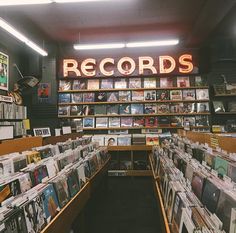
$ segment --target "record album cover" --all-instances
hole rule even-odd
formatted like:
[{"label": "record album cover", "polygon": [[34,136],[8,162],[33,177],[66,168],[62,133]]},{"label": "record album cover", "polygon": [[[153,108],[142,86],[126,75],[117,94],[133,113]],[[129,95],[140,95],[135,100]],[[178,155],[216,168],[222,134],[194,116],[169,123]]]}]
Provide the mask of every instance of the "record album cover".
[{"label": "record album cover", "polygon": [[107,100],[107,93],[105,92],[96,92],[95,95],[95,102],[106,102]]},{"label": "record album cover", "polygon": [[214,161],[214,170],[216,170],[217,171],[219,176],[222,177],[223,177],[223,176],[228,174],[228,161],[222,158],[217,156]]},{"label": "record album cover", "polygon": [[108,92],[107,95],[107,102],[117,102],[119,99],[119,92]]},{"label": "record album cover", "polygon": [[119,91],[119,101],[131,101],[131,91]]},{"label": "record album cover", "polygon": [[75,93],[71,94],[71,102],[74,103],[78,103],[83,102],[83,94],[81,93]]},{"label": "record album cover", "polygon": [[90,117],[85,117],[87,118],[83,118],[83,128],[94,128],[94,118]]},{"label": "record album cover", "polygon": [[144,99],[144,91],[132,91],[132,101],[143,101]]},{"label": "record album cover", "polygon": [[83,93],[83,102],[94,102],[95,98],[95,94],[91,92],[87,92],[89,93]]},{"label": "record album cover", "polygon": [[148,127],[157,127],[158,122],[157,121],[157,117],[146,117],[145,120],[145,126]]},{"label": "record album cover", "polygon": [[64,91],[71,90],[71,82],[66,80],[60,80],[59,83],[59,91]]},{"label": "record album cover", "polygon": [[205,113],[209,112],[209,103],[197,103],[197,112],[200,113]]},{"label": "record album cover", "polygon": [[209,100],[209,93],[208,89],[197,89],[196,92],[196,99],[199,100]]},{"label": "record album cover", "polygon": [[131,105],[129,104],[120,104],[119,109],[119,114],[123,115],[124,114],[131,114]]},{"label": "record album cover", "polygon": [[106,112],[106,107],[107,109],[106,105],[95,105],[94,108],[94,114],[97,115],[104,115],[108,112]]},{"label": "record album cover", "polygon": [[160,114],[165,114],[170,112],[169,104],[157,104],[157,113]]},{"label": "record album cover", "polygon": [[183,120],[183,126],[186,127],[191,126],[195,126],[195,117],[184,117]]},{"label": "record album cover", "polygon": [[69,94],[59,94],[58,102],[61,103],[70,103],[71,99],[71,95]]},{"label": "record album cover", "polygon": [[110,78],[106,79],[102,79],[101,82],[101,89],[113,89],[113,79],[108,79]]},{"label": "record album cover", "polygon": [[195,94],[195,90],[193,89],[186,89],[188,90],[183,90],[183,100],[195,100],[196,99]]},{"label": "record album cover", "polygon": [[170,100],[182,100],[182,90],[170,90]]},{"label": "record album cover", "polygon": [[194,193],[198,198],[200,200],[201,200],[203,189],[205,181],[205,179],[203,175],[198,172],[194,172],[193,175],[192,181],[191,183],[192,189]]},{"label": "record album cover", "polygon": [[190,87],[190,82],[189,77],[177,77],[177,87]]},{"label": "record album cover", "polygon": [[133,126],[136,127],[141,127],[145,126],[145,118],[143,117],[133,117]]},{"label": "record album cover", "polygon": [[121,127],[132,127],[133,123],[133,118],[131,117],[121,117]]},{"label": "record album cover", "polygon": [[170,125],[174,127],[182,127],[183,125],[183,117],[181,116],[171,116],[170,119]]},{"label": "record album cover", "polygon": [[135,77],[137,78],[129,78],[129,88],[141,88],[142,86],[141,78]]},{"label": "record album cover", "polygon": [[157,95],[156,100],[158,101],[162,101],[169,100],[169,91],[167,90],[158,90],[156,91]]},{"label": "record album cover", "polygon": [[147,114],[156,114],[157,112],[157,105],[155,104],[145,104],[144,107],[144,113]]},{"label": "record album cover", "polygon": [[117,104],[113,104],[115,105],[107,105],[107,115],[115,115],[119,114],[119,105]]},{"label": "record album cover", "polygon": [[192,113],[196,112],[195,107],[195,103],[183,103],[183,113]]},{"label": "record album cover", "polygon": [[70,116],[70,106],[58,106],[58,116]]},{"label": "record album cover", "polygon": [[202,115],[200,116],[196,116],[196,126],[209,126],[209,121],[208,116]]},{"label": "record album cover", "polygon": [[170,112],[173,113],[183,113],[183,103],[173,103],[175,104],[170,104]]},{"label": "record album cover", "polygon": [[69,192],[71,198],[75,196],[79,190],[79,186],[77,174],[76,170],[73,169],[69,171],[66,175],[67,179],[67,183]]},{"label": "record album cover", "polygon": [[134,114],[139,115],[144,113],[143,104],[131,104],[131,114]]},{"label": "record album cover", "polygon": [[144,88],[156,88],[156,78],[144,78]]},{"label": "record album cover", "polygon": [[92,105],[84,105],[81,107],[83,107],[82,111],[82,115],[86,116],[90,115],[94,115],[94,106]]},{"label": "record album cover", "polygon": [[90,90],[98,90],[99,88],[99,79],[91,79],[87,81],[87,89]]},{"label": "record album cover", "polygon": [[72,86],[72,90],[77,90],[86,89],[86,81],[84,80],[74,80]]},{"label": "record album cover", "polygon": [[106,117],[97,117],[96,120],[96,128],[107,128],[108,126],[108,118]]},{"label": "record album cover", "polygon": [[206,86],[207,85],[207,81],[206,78],[205,78],[201,76],[195,76],[195,86]]},{"label": "record album cover", "polygon": [[110,117],[109,120],[109,126],[110,128],[115,127],[113,128],[117,127],[120,127],[120,117]]},{"label": "record album cover", "polygon": [[163,77],[161,78],[160,79],[160,88],[168,88],[173,87],[173,78],[169,77]]},{"label": "record album cover", "polygon": [[148,101],[151,101],[149,100],[154,101],[156,100],[156,91],[154,90],[147,90],[149,91],[144,91],[144,99]]},{"label": "record album cover", "polygon": [[127,82],[125,78],[119,78],[115,79],[114,87],[117,89],[123,89],[127,88]]},{"label": "record album cover", "polygon": [[78,105],[74,105],[70,106],[70,115],[73,116],[78,116],[83,114],[83,107]]},{"label": "record album cover", "polygon": [[225,110],[224,105],[222,101],[214,101],[212,102],[213,104],[214,110],[216,113],[219,112],[225,112]]}]

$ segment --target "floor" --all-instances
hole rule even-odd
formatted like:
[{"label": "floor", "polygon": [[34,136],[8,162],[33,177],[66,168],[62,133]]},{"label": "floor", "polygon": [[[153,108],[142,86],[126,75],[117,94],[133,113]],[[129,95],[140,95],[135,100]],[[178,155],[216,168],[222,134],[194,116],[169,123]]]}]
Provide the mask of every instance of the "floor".
[{"label": "floor", "polygon": [[[160,232],[159,215],[153,191],[152,180],[148,177],[108,177],[93,196],[90,200],[85,212],[84,218],[86,223],[86,228],[82,230],[88,233],[156,233]],[[80,230],[74,230],[74,233],[80,233]]]}]

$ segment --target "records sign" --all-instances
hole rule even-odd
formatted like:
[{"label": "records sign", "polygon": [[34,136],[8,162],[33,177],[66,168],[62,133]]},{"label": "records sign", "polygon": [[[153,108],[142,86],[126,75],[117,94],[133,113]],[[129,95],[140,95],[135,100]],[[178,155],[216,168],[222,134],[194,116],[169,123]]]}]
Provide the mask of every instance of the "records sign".
[{"label": "records sign", "polygon": [[5,53],[0,52],[0,89],[4,90],[8,90],[9,72],[9,59],[8,55],[4,54]]}]

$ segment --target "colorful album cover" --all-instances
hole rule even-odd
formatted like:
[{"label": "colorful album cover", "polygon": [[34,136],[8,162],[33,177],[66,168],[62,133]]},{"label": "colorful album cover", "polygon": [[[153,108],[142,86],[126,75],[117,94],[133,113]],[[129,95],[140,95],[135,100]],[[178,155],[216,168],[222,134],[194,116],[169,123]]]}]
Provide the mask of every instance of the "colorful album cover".
[{"label": "colorful album cover", "polygon": [[146,145],[159,145],[159,136],[156,134],[146,134]]},{"label": "colorful album cover", "polygon": [[101,89],[113,89],[113,79],[102,79],[101,82]]},{"label": "colorful album cover", "polygon": [[59,91],[64,91],[71,90],[71,81],[64,80],[60,80],[59,83]]},{"label": "colorful album cover", "polygon": [[83,118],[83,128],[94,128],[94,118],[90,117],[85,117],[87,118]]},{"label": "colorful album cover", "polygon": [[109,120],[109,126],[110,128],[115,127],[120,127],[120,117],[110,117]]},{"label": "colorful album cover", "polygon": [[144,91],[144,99],[148,101],[151,101],[149,100],[154,101],[156,100],[156,91],[154,90],[147,90],[149,91]]},{"label": "colorful album cover", "polygon": [[190,81],[189,77],[177,77],[177,87],[190,87]]},{"label": "colorful album cover", "polygon": [[58,106],[58,116],[70,116],[70,106]]},{"label": "colorful album cover", "polygon": [[75,80],[73,81],[72,90],[77,90],[86,89],[86,81],[84,80]]},{"label": "colorful album cover", "polygon": [[87,89],[90,90],[98,90],[99,88],[99,79],[91,79],[87,81]]},{"label": "colorful album cover", "polygon": [[142,83],[141,78],[136,78],[138,77],[134,78],[129,78],[129,88],[141,88],[142,87]]},{"label": "colorful album cover", "polygon": [[78,177],[77,176],[76,170],[72,169],[74,170],[70,170],[66,175],[67,179],[67,183],[69,192],[71,198],[75,196],[78,193],[79,189]]},{"label": "colorful album cover", "polygon": [[144,91],[132,91],[132,101],[143,101],[144,99]]},{"label": "colorful album cover", "polygon": [[77,167],[77,171],[79,183],[80,188],[81,188],[85,185],[86,181],[85,170],[84,171],[84,166],[82,163],[81,165]]},{"label": "colorful album cover", "polygon": [[157,104],[157,113],[160,114],[165,114],[170,112],[170,109],[169,104]]},{"label": "colorful album cover", "polygon": [[44,209],[46,217],[47,223],[48,223],[59,213],[60,209],[58,201],[56,195],[55,191],[52,184],[48,184],[44,190],[43,189],[42,196],[44,207]]},{"label": "colorful album cover", "polygon": [[48,177],[48,174],[46,165],[40,165],[35,168],[33,169],[35,170],[30,171],[30,174],[33,187],[34,186],[39,185],[37,184],[41,183],[44,178]]},{"label": "colorful album cover", "polygon": [[95,105],[94,108],[94,114],[97,115],[106,115],[107,111],[105,110],[107,109],[106,105]]},{"label": "colorful album cover", "polygon": [[107,100],[107,93],[105,92],[96,92],[95,95],[95,102],[106,102]]},{"label": "colorful album cover", "polygon": [[192,113],[196,112],[195,107],[195,103],[183,103],[183,112],[186,113]]},{"label": "colorful album cover", "polygon": [[115,79],[114,87],[117,89],[123,89],[127,88],[127,82],[125,78],[119,78]]},{"label": "colorful album cover", "polygon": [[229,163],[228,166],[228,171],[227,176],[230,177],[233,182],[236,182],[236,163]]},{"label": "colorful album cover", "polygon": [[41,159],[46,159],[44,158],[52,157],[53,156],[52,151],[50,147],[45,147],[47,148],[38,149],[37,151],[40,153]]},{"label": "colorful album cover", "polygon": [[14,169],[13,160],[7,158],[4,158],[0,159],[0,175],[3,176],[8,176],[13,173],[14,173]]},{"label": "colorful album cover", "polygon": [[56,192],[57,198],[60,208],[62,208],[67,204],[70,199],[70,197],[67,183],[66,178],[63,174],[62,176],[57,177],[53,182],[54,189]]},{"label": "colorful album cover", "polygon": [[160,79],[160,88],[168,88],[173,87],[173,78],[169,77],[163,77],[161,78]]},{"label": "colorful album cover", "polygon": [[32,188],[32,184],[29,173],[25,173],[23,174],[19,177],[19,181],[21,190],[21,193],[25,193],[27,191]]},{"label": "colorful album cover", "polygon": [[26,167],[27,167],[27,160],[25,155],[20,154],[15,157],[13,157],[13,160],[14,172],[18,172],[22,169]]},{"label": "colorful album cover", "polygon": [[144,107],[144,113],[147,114],[156,114],[157,112],[157,105],[155,104],[145,104]]},{"label": "colorful album cover", "polygon": [[90,178],[91,177],[91,173],[90,169],[89,162],[90,161],[86,160],[84,162],[84,170],[86,178]]},{"label": "colorful album cover", "polygon": [[59,103],[70,103],[71,99],[71,95],[69,94],[61,94],[60,92],[58,100]]},{"label": "colorful album cover", "polygon": [[83,105],[82,112],[83,115],[85,116],[94,115],[94,106],[92,105]]},{"label": "colorful album cover", "polygon": [[74,103],[78,103],[83,102],[83,94],[81,93],[75,93],[71,94],[71,102]]},{"label": "colorful album cover", "polygon": [[120,146],[127,146],[131,145],[131,135],[119,135],[117,139],[117,145]]},{"label": "colorful album cover", "polygon": [[197,103],[197,112],[200,113],[205,113],[209,112],[209,103]]},{"label": "colorful album cover", "polygon": [[131,101],[131,91],[119,91],[119,101]]},{"label": "colorful album cover", "polygon": [[28,164],[35,163],[39,162],[41,159],[40,153],[37,151],[28,151],[25,153],[27,157],[27,160]]},{"label": "colorful album cover", "polygon": [[224,105],[222,101],[213,101],[213,104],[214,110],[216,113],[219,112],[225,112],[225,110]]},{"label": "colorful album cover", "polygon": [[134,114],[139,115],[144,113],[144,109],[143,104],[131,104],[131,114]]},{"label": "colorful album cover", "polygon": [[105,146],[113,146],[117,145],[117,135],[109,135],[105,136]]},{"label": "colorful album cover", "polygon": [[108,126],[108,118],[106,117],[97,117],[96,120],[96,128],[107,128]]},{"label": "colorful album cover", "polygon": [[209,120],[208,116],[202,115],[198,116],[196,116],[196,126],[209,126]]},{"label": "colorful album cover", "polygon": [[195,76],[195,86],[206,86],[207,85],[207,81],[206,78],[205,78],[201,76]]},{"label": "colorful album cover", "polygon": [[119,92],[108,92],[107,95],[107,102],[117,102],[119,99]]},{"label": "colorful album cover", "polygon": [[83,114],[83,107],[81,106],[76,105],[72,105],[71,107],[70,105],[70,115],[73,116],[78,116]]},{"label": "colorful album cover", "polygon": [[119,105],[115,104],[117,105],[107,105],[107,115],[115,115],[119,114]]},{"label": "colorful album cover", "polygon": [[121,117],[121,127],[132,127],[133,123],[133,118],[131,117]]},{"label": "colorful album cover", "polygon": [[183,126],[187,127],[190,126],[195,126],[195,117],[184,117],[183,120]]},{"label": "colorful album cover", "polygon": [[157,84],[156,86],[156,78],[144,78],[144,88],[156,88]]},{"label": "colorful album cover", "polygon": [[129,104],[120,104],[119,109],[119,114],[122,114],[120,115],[125,114],[131,114],[131,105]]},{"label": "colorful album cover", "polygon": [[95,94],[90,92],[86,93],[83,93],[83,102],[94,102],[95,98]]},{"label": "colorful album cover", "polygon": [[133,126],[136,127],[144,127],[145,125],[145,118],[143,117],[133,117]]},{"label": "colorful album cover", "polygon": [[146,117],[145,120],[145,126],[148,127],[157,127],[158,123],[157,121],[157,117]]},{"label": "colorful album cover", "polygon": [[183,113],[183,103],[177,103],[173,104],[170,104],[170,112],[173,113]]},{"label": "colorful album cover", "polygon": [[196,89],[196,99],[199,100],[209,100],[209,90],[207,89]]},{"label": "colorful album cover", "polygon": [[182,90],[170,90],[170,100],[182,100]]},{"label": "colorful album cover", "polygon": [[183,117],[179,116],[171,116],[170,119],[170,125],[174,127],[182,127],[183,125]]},{"label": "colorful album cover", "polygon": [[214,161],[214,170],[216,170],[217,171],[219,176],[223,178],[223,176],[228,174],[228,161],[220,157],[216,157]]},{"label": "colorful album cover", "polygon": [[196,99],[195,94],[195,90],[193,89],[185,89],[187,90],[183,90],[183,100],[195,100]]},{"label": "colorful album cover", "polygon": [[159,101],[169,100],[169,91],[167,90],[158,90],[156,91],[157,97],[156,95],[156,100]]},{"label": "colorful album cover", "polygon": [[200,200],[201,200],[203,189],[205,181],[205,177],[201,174],[198,172],[194,172],[193,175],[192,181],[191,183],[192,189],[194,193],[198,198]]},{"label": "colorful album cover", "polygon": [[161,116],[159,117],[158,118],[158,122],[159,126],[164,127],[166,126],[167,127],[171,126],[170,125],[170,118],[167,116]]}]

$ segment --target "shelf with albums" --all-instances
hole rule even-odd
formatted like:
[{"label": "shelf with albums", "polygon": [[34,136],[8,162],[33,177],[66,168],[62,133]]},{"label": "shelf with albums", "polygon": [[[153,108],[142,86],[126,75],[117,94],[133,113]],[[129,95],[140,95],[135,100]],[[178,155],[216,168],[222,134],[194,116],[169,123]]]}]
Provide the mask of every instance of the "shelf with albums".
[{"label": "shelf with albums", "polygon": [[[0,194],[0,198],[1,206],[0,210],[1,216],[0,225],[2,230],[7,229],[14,223],[14,229],[8,232],[20,232],[24,233],[29,232],[55,232],[68,233],[74,220],[85,205],[89,198],[91,192],[93,192],[106,172],[109,160],[109,155],[105,147],[99,148],[92,143],[88,136],[83,138],[61,142],[55,145],[38,146],[43,141],[27,139],[32,142],[27,145],[27,149],[32,151],[24,151],[21,153],[8,154],[0,157],[0,162],[2,167]],[[36,221],[31,221],[33,217],[37,217]],[[37,147],[31,149],[30,145]],[[10,141],[13,145],[15,140]],[[8,153],[12,152],[10,149]]]},{"label": "shelf with albums", "polygon": [[[154,147],[152,155],[150,159],[154,180],[161,194],[156,197],[163,207],[161,209],[163,213],[162,217],[164,223],[167,220],[165,232],[193,232],[200,227],[211,232],[234,232],[236,228],[235,221],[236,208],[235,181],[235,160],[224,152],[214,150],[198,143],[195,144],[185,138],[172,137],[169,142],[166,141],[163,147]],[[192,211],[185,211],[188,209]]]}]

